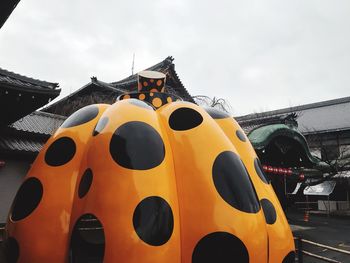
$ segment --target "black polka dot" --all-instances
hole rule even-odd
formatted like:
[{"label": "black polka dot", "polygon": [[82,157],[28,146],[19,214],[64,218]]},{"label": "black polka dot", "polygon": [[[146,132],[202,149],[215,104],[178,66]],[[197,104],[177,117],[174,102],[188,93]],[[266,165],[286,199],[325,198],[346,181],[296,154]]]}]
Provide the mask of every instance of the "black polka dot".
[{"label": "black polka dot", "polygon": [[197,244],[193,252],[192,257],[192,263],[229,263],[233,262],[238,263],[249,263],[249,255],[246,247],[242,241],[238,238],[230,233],[224,232],[215,232],[207,235],[200,240]]},{"label": "black polka dot", "polygon": [[136,106],[148,109],[153,110],[153,107],[151,106],[147,103],[143,101],[136,99],[131,99],[129,100],[128,101],[128,102]]},{"label": "black polka dot", "polygon": [[169,124],[170,126],[173,130],[180,131],[188,130],[198,126],[203,122],[203,118],[201,114],[195,110],[190,108],[184,107],[176,109],[170,116],[169,120]]},{"label": "black polka dot", "polygon": [[173,214],[171,208],[167,202],[163,198],[155,196],[144,198],[139,204],[138,204],[134,212],[133,217],[133,224],[136,232],[140,239],[150,245],[157,246],[162,245],[168,241],[172,235],[174,222],[173,221]]},{"label": "black polka dot", "polygon": [[223,111],[210,107],[206,107],[204,108],[210,116],[214,119],[220,119],[232,117],[229,114]]},{"label": "black polka dot", "polygon": [[45,154],[45,161],[48,165],[53,166],[58,166],[63,165],[67,163],[74,157],[76,150],[76,146],[74,142],[71,138],[67,137],[61,137],[52,143],[47,150]]},{"label": "black polka dot", "polygon": [[95,136],[99,134],[106,126],[109,120],[108,117],[102,117],[98,122],[93,132],[93,136]]},{"label": "black polka dot", "polygon": [[86,123],[90,121],[96,117],[98,115],[99,111],[98,107],[95,105],[89,105],[77,111],[70,116],[61,126],[63,128],[67,128],[72,127]]},{"label": "black polka dot", "polygon": [[9,237],[4,241],[3,246],[4,255],[7,263],[16,263],[19,257],[19,252],[20,252],[18,243],[15,238]]},{"label": "black polka dot", "polygon": [[295,252],[293,251],[291,251],[284,259],[282,263],[293,263],[297,262],[295,260]]},{"label": "black polka dot", "polygon": [[79,198],[83,198],[87,193],[89,190],[92,183],[93,178],[93,174],[91,168],[90,170],[89,168],[85,170],[84,174],[83,174],[79,185],[78,194]]},{"label": "black polka dot", "polygon": [[260,207],[256,193],[249,176],[247,171],[244,165],[238,155],[233,152],[229,151],[224,151],[218,155],[214,162],[212,170],[213,180],[216,188],[221,197],[229,204],[235,208],[241,211],[251,213],[255,213],[259,211]]},{"label": "black polka dot", "polygon": [[258,158],[255,158],[254,162],[254,166],[257,173],[260,178],[264,183],[269,184],[270,181],[268,177],[264,172],[260,161]]},{"label": "black polka dot", "polygon": [[236,133],[237,137],[243,142],[246,142],[246,137],[244,133],[240,130],[237,130]]},{"label": "black polka dot", "polygon": [[38,179],[34,177],[30,177],[22,184],[17,193],[13,203],[11,217],[12,221],[17,221],[22,219],[30,215],[36,208],[39,204],[42,198],[43,192],[43,187],[41,183]]},{"label": "black polka dot", "polygon": [[133,122],[128,122],[119,127],[113,134],[110,144],[110,153],[115,162],[121,166],[129,169],[140,170],[145,170],[153,168],[161,164],[165,156],[165,150],[163,141],[160,135],[153,127],[146,123],[137,121],[131,121]]},{"label": "black polka dot", "polygon": [[263,199],[260,201],[265,217],[266,223],[269,224],[274,224],[276,220],[277,214],[276,216],[276,211],[272,203],[267,199]]},{"label": "black polka dot", "polygon": [[103,227],[101,223],[97,217],[91,214],[83,214],[77,221],[73,229],[71,238],[69,255],[70,253],[70,261],[68,262],[77,263],[88,262],[101,263],[103,262],[105,250],[105,236]]}]

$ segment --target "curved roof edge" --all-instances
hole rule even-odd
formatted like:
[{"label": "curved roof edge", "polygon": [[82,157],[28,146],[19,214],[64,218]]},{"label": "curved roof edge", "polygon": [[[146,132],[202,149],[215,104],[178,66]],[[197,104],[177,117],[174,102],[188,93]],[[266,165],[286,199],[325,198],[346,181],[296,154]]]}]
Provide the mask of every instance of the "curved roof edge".
[{"label": "curved roof edge", "polygon": [[272,125],[261,126],[251,131],[248,135],[248,137],[253,146],[255,150],[261,150],[265,148],[274,138],[279,137],[286,137],[291,139],[295,141],[302,147],[309,162],[313,164],[316,167],[320,169],[326,169],[329,165],[312,155],[308,146],[307,142],[305,138],[301,133],[294,129],[284,124],[270,124]]}]

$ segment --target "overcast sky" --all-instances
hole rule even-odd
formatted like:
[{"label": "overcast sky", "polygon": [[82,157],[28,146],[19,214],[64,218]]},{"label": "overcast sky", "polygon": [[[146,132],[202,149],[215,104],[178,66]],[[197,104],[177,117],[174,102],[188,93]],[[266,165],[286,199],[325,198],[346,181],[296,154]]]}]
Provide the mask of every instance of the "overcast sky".
[{"label": "overcast sky", "polygon": [[22,0],[0,31],[0,67],[32,77],[54,82],[59,82],[62,89],[61,97],[66,95],[88,83],[92,75],[106,82],[119,80],[130,75],[133,53],[135,53],[135,72],[140,71],[161,61],[171,54],[175,59],[176,71],[190,94],[214,96],[226,99],[232,106],[234,115],[239,115],[275,109],[342,97],[350,95],[350,1],[346,0],[329,1],[317,0],[264,1],[156,0],[149,1],[81,0]]}]

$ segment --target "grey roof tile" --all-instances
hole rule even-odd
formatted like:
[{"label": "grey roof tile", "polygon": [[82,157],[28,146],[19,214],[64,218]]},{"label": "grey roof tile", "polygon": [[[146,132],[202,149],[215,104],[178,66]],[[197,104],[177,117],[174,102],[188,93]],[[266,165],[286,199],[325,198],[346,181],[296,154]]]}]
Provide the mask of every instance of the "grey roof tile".
[{"label": "grey roof tile", "polygon": [[52,135],[57,129],[64,121],[66,117],[49,113],[39,111],[35,111],[10,125],[8,126],[18,131],[30,132],[31,133],[47,135]]},{"label": "grey roof tile", "polygon": [[38,153],[46,142],[46,139],[37,139],[23,138],[16,136],[1,136],[0,139],[0,150],[3,151],[19,152]]},{"label": "grey roof tile", "polygon": [[54,90],[59,86],[58,83],[54,83],[31,78],[0,68],[0,84],[14,86],[28,89],[29,88],[30,88],[38,90]]},{"label": "grey roof tile", "polygon": [[245,130],[245,126],[249,126],[255,123],[262,123],[265,118],[281,117],[281,116],[295,112],[297,114],[298,130],[304,134],[313,133],[331,132],[350,129],[350,97],[346,97],[337,99],[314,103],[293,107],[277,110],[241,116],[235,118]]}]

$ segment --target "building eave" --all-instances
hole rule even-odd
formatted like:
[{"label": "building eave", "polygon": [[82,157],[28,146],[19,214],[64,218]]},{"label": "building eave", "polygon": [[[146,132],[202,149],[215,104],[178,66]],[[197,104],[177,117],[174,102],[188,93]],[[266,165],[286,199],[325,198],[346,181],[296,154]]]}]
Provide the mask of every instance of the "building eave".
[{"label": "building eave", "polygon": [[0,3],[0,28],[2,27],[9,17],[20,1],[21,0],[1,0]]}]

